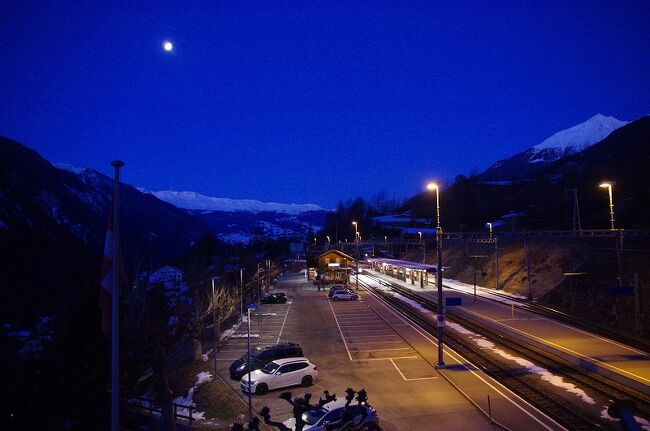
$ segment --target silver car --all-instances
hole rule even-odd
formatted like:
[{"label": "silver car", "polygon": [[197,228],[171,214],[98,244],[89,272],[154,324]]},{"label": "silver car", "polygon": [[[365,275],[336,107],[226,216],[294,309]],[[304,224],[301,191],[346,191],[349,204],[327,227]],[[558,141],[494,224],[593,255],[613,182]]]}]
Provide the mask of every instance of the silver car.
[{"label": "silver car", "polygon": [[356,292],[349,289],[345,289],[343,290],[336,290],[332,293],[331,298],[331,299],[335,301],[344,300],[349,300],[354,301],[358,300],[358,295]]}]

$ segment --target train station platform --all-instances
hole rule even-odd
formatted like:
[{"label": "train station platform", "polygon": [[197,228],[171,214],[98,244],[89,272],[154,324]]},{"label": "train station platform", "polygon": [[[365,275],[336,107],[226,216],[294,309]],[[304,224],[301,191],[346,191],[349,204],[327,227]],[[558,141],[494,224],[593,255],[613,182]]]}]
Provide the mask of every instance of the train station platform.
[{"label": "train station platform", "polygon": [[[650,353],[629,346],[612,339],[606,338],[538,314],[526,309],[526,303],[515,298],[502,300],[477,296],[467,291],[453,289],[443,280],[443,298],[460,298],[461,306],[453,307],[454,311],[479,320],[497,332],[504,333],[514,338],[530,343],[540,349],[557,356],[577,366],[599,374],[650,396]],[[409,283],[376,271],[369,270],[369,274],[384,280],[389,283],[395,283],[425,297],[430,301],[437,302],[437,294],[430,288],[423,291]]]}]

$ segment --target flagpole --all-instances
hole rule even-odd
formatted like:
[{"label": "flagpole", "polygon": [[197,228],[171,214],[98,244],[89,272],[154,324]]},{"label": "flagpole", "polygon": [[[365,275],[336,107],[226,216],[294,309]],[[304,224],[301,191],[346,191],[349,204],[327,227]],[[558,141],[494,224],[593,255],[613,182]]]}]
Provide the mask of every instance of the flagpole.
[{"label": "flagpole", "polygon": [[121,273],[119,251],[119,196],[120,168],[125,164],[120,160],[110,162],[115,169],[114,185],[113,208],[113,248],[114,252],[113,261],[112,311],[111,332],[111,366],[111,431],[119,431],[120,427],[119,415],[120,411],[119,380],[119,300],[120,296],[119,287],[119,282]]}]

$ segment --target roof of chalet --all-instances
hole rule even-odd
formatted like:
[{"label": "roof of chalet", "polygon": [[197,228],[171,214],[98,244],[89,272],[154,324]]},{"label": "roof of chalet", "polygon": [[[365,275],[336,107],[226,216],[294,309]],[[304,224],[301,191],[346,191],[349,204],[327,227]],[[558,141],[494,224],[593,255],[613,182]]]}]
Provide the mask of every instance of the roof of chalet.
[{"label": "roof of chalet", "polygon": [[335,249],[329,249],[322,253],[317,256],[316,259],[320,259],[328,254],[333,253],[338,255],[348,260],[350,260],[355,261],[354,257],[348,255],[339,250]]}]

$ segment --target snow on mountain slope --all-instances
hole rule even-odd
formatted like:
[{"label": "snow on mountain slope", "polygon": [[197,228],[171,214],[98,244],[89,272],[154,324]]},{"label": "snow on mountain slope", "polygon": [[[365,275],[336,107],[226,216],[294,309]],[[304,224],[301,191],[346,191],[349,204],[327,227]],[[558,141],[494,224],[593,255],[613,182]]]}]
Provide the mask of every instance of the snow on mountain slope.
[{"label": "snow on mountain slope", "polygon": [[[598,113],[586,121],[570,128],[561,131],[556,133],[539,144],[534,146],[530,150],[530,162],[545,161],[550,161],[548,157],[557,159],[568,153],[577,153],[594,144],[602,140],[615,130],[629,123],[612,117],[608,117]],[[544,152],[546,150],[551,150],[552,155],[550,154],[543,158],[537,157],[540,152]]]},{"label": "snow on mountain slope", "polygon": [[256,200],[250,200],[246,199],[240,200],[211,197],[194,192],[165,190],[166,191],[148,192],[160,199],[177,207],[192,210],[218,211],[231,212],[239,211],[248,212],[261,212],[266,211],[290,214],[297,214],[310,211],[325,211],[323,208],[315,204],[284,204],[271,202],[267,203]]}]

